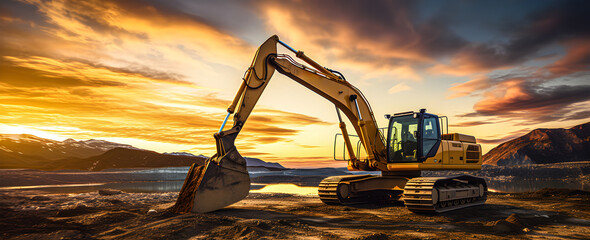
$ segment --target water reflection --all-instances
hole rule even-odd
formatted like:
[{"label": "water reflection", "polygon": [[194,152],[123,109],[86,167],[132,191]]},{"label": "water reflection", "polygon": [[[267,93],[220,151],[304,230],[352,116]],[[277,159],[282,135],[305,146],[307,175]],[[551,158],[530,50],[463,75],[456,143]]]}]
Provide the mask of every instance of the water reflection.
[{"label": "water reflection", "polygon": [[[7,187],[0,188],[0,190],[39,190],[57,194],[66,193],[79,193],[94,192],[103,189],[115,189],[131,193],[142,193],[165,192],[179,192],[183,185],[184,181],[147,181],[143,182],[127,182],[105,183],[81,184],[46,185],[27,186]],[[317,187],[300,187],[294,184],[270,184],[252,183],[250,188],[252,192],[269,193],[285,193],[298,194],[317,193]]]},{"label": "water reflection", "polygon": [[[188,167],[172,167],[170,168],[144,169],[117,169],[94,172],[75,170],[46,171],[19,169],[0,169],[0,190],[16,190],[20,191],[35,190],[40,190],[52,193],[73,193],[92,192],[107,188],[116,189],[128,192],[179,192],[181,188],[188,171]],[[323,177],[348,174],[347,168],[325,168],[323,169],[291,169],[280,171],[268,171],[254,170],[249,172],[252,181],[257,181],[266,183],[251,183],[251,192],[262,192],[305,194],[317,194],[317,185]],[[544,188],[564,188],[590,191],[590,184],[578,181],[564,180],[509,180],[501,181],[488,181],[489,189],[501,192],[523,192],[534,191]],[[289,182],[294,184],[272,184],[277,182]],[[305,184],[312,187],[300,187],[295,184]],[[373,172],[353,172],[358,174],[375,173]],[[50,183],[68,183],[66,184],[46,185]],[[29,185],[27,186],[14,186],[16,185]]]},{"label": "water reflection", "polygon": [[117,189],[125,192],[136,193],[169,192],[179,192],[184,181],[151,181],[149,182],[122,182],[108,183],[86,184],[75,184],[53,185],[42,185],[18,187],[12,187],[0,188],[0,190],[4,189],[27,190],[39,190],[51,193],[79,193],[94,192],[103,189]]},{"label": "water reflection", "polygon": [[260,189],[251,190],[250,192],[255,193],[285,193],[289,194],[306,195],[316,195],[318,191],[318,187],[306,187],[298,186],[294,184],[269,184]]},{"label": "water reflection", "polygon": [[511,181],[487,181],[488,189],[497,192],[515,193],[536,191],[545,188],[561,188],[590,191],[590,185],[579,182],[569,182],[561,180],[513,180]]},{"label": "water reflection", "polygon": [[71,184],[51,185],[44,185],[24,186],[3,187],[0,187],[0,190],[20,190],[33,189],[54,188],[65,188],[82,187],[86,187],[101,186],[105,184],[103,183],[89,183],[87,184]]},{"label": "water reflection", "polygon": [[[131,193],[138,192],[179,192],[182,186],[184,181],[142,181],[140,182],[126,182],[104,183],[78,184],[48,185],[23,186],[7,187],[1,187],[0,190],[39,190],[46,191],[50,193],[77,193],[92,192],[107,188],[120,190]],[[520,180],[518,181],[488,181],[488,187],[490,191],[514,193],[536,191],[545,188],[564,188],[590,191],[590,185],[577,182],[567,182],[559,180]],[[304,187],[293,184],[274,184],[252,183],[250,188],[253,193],[282,193],[306,195],[311,194],[317,194],[317,187]]]}]

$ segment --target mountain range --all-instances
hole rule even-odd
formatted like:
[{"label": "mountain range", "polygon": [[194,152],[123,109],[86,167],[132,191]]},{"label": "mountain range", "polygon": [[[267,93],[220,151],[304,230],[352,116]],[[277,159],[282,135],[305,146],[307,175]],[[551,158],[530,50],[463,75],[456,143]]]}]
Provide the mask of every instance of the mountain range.
[{"label": "mountain range", "polygon": [[[0,134],[0,168],[21,168],[46,170],[75,169],[94,171],[117,168],[149,168],[183,166],[189,166],[193,163],[203,164],[207,158],[206,156],[182,152],[165,153],[161,154],[156,152],[137,148],[130,145],[94,139],[79,141],[69,139],[62,141],[47,139],[28,134]],[[256,158],[246,158],[248,167],[262,167],[270,169],[285,169],[279,163],[268,163]]]},{"label": "mountain range", "polygon": [[483,156],[483,164],[491,165],[506,166],[530,164],[546,164],[568,162],[590,161],[590,122],[567,129],[560,128],[552,129],[548,129],[542,128],[534,130],[525,135],[503,143],[491,150]]},{"label": "mountain range", "polygon": [[101,140],[92,139],[83,141],[77,141],[72,139],[68,139],[63,141],[59,141],[43,138],[28,134],[0,134],[0,153],[4,152],[4,155],[12,155],[16,156],[29,155],[37,155],[50,160],[72,157],[77,157],[82,158],[101,154],[111,149],[119,147],[120,148],[137,149],[130,145],[117,143]]},{"label": "mountain range", "polygon": [[[82,141],[78,141],[70,139],[59,141],[43,138],[28,134],[0,134],[0,168],[24,168],[47,169],[58,169],[62,165],[68,165],[63,163],[64,159],[75,158],[77,159],[100,155],[114,148],[120,148],[132,150],[140,150],[130,145],[117,143],[101,140],[94,139]],[[84,168],[81,166],[73,168]]]},{"label": "mountain range", "polygon": [[260,159],[256,158],[245,157],[246,162],[248,167],[261,167],[279,169],[285,169],[285,167],[284,167],[278,163],[274,162],[266,162]]},{"label": "mountain range", "polygon": [[[47,139],[28,134],[0,134],[0,168],[23,168],[47,170],[68,169],[76,169],[96,171],[111,168],[148,168],[182,166],[189,166],[193,163],[203,164],[208,157],[184,152],[177,152],[160,154],[156,152],[137,148],[130,145],[94,139],[79,141],[69,139],[62,141]],[[552,129],[540,128],[532,131],[525,135],[498,145],[483,156],[483,164],[489,165],[506,166],[533,164],[547,164],[569,162],[590,161],[590,122],[567,129],[560,128]],[[245,157],[248,168],[264,168],[274,170],[286,169],[278,163],[266,162],[260,159]]]},{"label": "mountain range", "polygon": [[[250,168],[261,167],[274,170],[287,169],[278,163],[272,162],[266,162],[258,158],[244,157],[246,161],[246,165]],[[203,155],[199,155],[197,156],[190,153],[182,152],[173,152],[171,153],[163,153],[166,154],[172,155],[187,156],[191,156],[207,158],[209,158]]]}]

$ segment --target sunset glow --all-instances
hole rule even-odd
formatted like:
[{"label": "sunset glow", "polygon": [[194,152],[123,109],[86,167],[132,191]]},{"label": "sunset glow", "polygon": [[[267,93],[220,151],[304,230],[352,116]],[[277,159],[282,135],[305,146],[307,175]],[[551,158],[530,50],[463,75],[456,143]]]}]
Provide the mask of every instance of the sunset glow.
[{"label": "sunset glow", "polygon": [[[449,131],[474,135],[487,152],[498,144],[538,128],[567,128],[590,121],[590,56],[589,3],[572,1],[531,1],[513,6],[514,10],[504,12],[503,2],[479,4],[439,1],[245,1],[216,2],[139,0],[127,1],[10,0],[0,2],[0,133],[26,133],[53,139],[104,139],[160,152],[182,151],[210,156],[216,151],[213,135],[219,127],[259,44],[274,34],[327,67],[338,70],[367,97],[381,127],[385,126],[383,115],[426,108],[431,113],[449,116]],[[332,161],[334,134],[340,132],[333,104],[287,78],[276,73],[236,141],[237,148],[243,155],[281,164],[286,167],[343,167],[347,163]]]}]

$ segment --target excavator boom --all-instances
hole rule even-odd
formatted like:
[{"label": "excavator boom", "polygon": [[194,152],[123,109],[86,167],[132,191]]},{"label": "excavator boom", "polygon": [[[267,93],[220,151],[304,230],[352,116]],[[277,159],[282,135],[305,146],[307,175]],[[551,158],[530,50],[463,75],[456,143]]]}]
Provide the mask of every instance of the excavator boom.
[{"label": "excavator boom", "polygon": [[[281,42],[277,36],[272,36],[259,47],[251,65],[247,71],[232,103],[229,107],[227,115],[219,132],[214,134],[216,141],[217,153],[206,161],[205,166],[194,166],[190,169],[176,204],[173,208],[178,212],[209,212],[225,207],[246,197],[250,187],[250,181],[244,158],[240,155],[235,146],[234,142],[265,88],[276,70],[329,100],[349,118],[352,123],[358,123],[353,126],[356,132],[363,137],[362,141],[369,157],[367,161],[352,161],[348,169],[376,170],[379,161],[374,158],[379,157],[383,163],[385,148],[383,137],[379,132],[372,112],[368,103],[360,91],[342,78],[322,66],[308,57],[302,51],[296,51],[285,43]],[[296,62],[287,55],[277,55],[277,44],[281,44],[297,54],[296,55],[314,68],[310,68]],[[232,128],[228,130],[223,130],[227,120],[232,113],[234,115]],[[341,128],[346,131],[344,123],[340,122]],[[381,166],[387,168],[382,162]]]}]

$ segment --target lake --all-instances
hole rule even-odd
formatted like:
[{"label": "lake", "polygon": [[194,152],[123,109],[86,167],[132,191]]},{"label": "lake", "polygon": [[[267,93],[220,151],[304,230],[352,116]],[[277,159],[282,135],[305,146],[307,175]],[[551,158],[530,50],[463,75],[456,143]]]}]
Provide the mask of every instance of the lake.
[{"label": "lake", "polygon": [[[70,170],[58,171],[14,170],[0,169],[0,182],[4,183],[0,189],[8,190],[12,189],[25,190],[41,190],[53,193],[65,193],[90,192],[108,188],[121,190],[127,192],[179,192],[189,167],[172,167],[170,168],[146,169],[127,169],[109,170],[98,172],[74,171]],[[534,191],[544,188],[564,188],[590,191],[590,186],[577,182],[571,182],[556,180],[513,180],[509,181],[488,181],[488,187],[490,191],[501,192],[521,192]],[[249,172],[251,178],[262,176],[276,176],[278,180],[283,176],[326,176],[344,175],[349,173],[358,174],[377,174],[377,172],[349,172],[344,169],[322,168],[324,169],[292,169],[280,171],[253,171]],[[251,187],[251,192],[275,192],[309,194],[317,192],[317,186],[298,186],[296,182],[289,184],[269,184],[252,182]],[[10,182],[19,183],[11,185]]]}]

